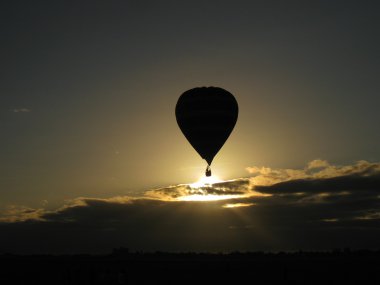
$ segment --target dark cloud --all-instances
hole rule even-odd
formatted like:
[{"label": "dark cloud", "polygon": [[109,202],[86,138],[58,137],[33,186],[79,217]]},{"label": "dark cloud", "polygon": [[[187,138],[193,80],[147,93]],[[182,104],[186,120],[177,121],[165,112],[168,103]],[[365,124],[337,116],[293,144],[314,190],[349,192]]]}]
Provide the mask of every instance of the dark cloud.
[{"label": "dark cloud", "polygon": [[[197,188],[187,185],[180,185],[147,191],[146,197],[114,197],[106,199],[86,198],[77,198],[57,210],[51,211],[12,206],[3,214],[0,225],[0,243],[5,251],[24,253],[39,252],[67,253],[74,252],[109,252],[113,247],[124,246],[132,249],[155,250],[196,251],[245,250],[264,250],[329,249],[346,246],[357,248],[380,248],[380,166],[375,163],[361,162],[348,166],[334,166],[322,161],[313,161],[303,169],[296,170],[286,169],[250,168],[253,177],[228,181],[210,186]],[[190,199],[200,196],[226,199],[204,202]],[[189,198],[187,201],[182,201],[183,196]]]},{"label": "dark cloud", "polygon": [[302,179],[283,182],[268,186],[256,186],[254,189],[262,193],[275,194],[307,193],[309,195],[319,193],[334,193],[346,191],[353,192],[359,191],[364,194],[364,193],[369,192],[373,194],[379,194],[380,177],[380,173],[376,173],[372,175],[367,175],[355,174],[337,177],[329,178]]}]

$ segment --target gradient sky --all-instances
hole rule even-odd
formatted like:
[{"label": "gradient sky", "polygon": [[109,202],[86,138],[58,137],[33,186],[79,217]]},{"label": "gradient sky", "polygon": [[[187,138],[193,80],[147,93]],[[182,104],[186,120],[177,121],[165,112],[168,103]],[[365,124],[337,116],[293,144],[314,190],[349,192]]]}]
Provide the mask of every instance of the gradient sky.
[{"label": "gradient sky", "polygon": [[239,120],[230,138],[213,161],[213,172],[226,180],[252,176],[248,169],[263,166],[282,169],[303,169],[307,163],[316,159],[327,160],[334,165],[353,165],[362,159],[372,164],[380,160],[379,104],[380,44],[379,2],[375,1],[263,1],[185,1],[3,1],[0,5],[1,66],[0,87],[0,210],[16,205],[38,209],[53,210],[70,200],[83,197],[104,199],[117,196],[140,196],[147,190],[196,181],[204,172],[206,164],[191,147],[177,126],[174,114],[175,105],[180,94],[193,87],[216,86],[224,88],[234,94],[239,104]]}]

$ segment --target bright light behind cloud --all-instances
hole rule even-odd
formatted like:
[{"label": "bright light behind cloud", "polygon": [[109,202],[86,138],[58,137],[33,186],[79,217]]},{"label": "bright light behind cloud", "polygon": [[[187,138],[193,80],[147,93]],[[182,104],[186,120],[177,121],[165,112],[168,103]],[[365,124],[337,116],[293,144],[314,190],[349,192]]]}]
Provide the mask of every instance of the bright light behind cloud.
[{"label": "bright light behind cloud", "polygon": [[234,208],[243,207],[247,207],[255,205],[255,203],[229,203],[224,205],[221,207],[226,208]]},{"label": "bright light behind cloud", "polygon": [[223,182],[218,176],[214,175],[209,177],[203,176],[196,182],[192,184],[190,184],[190,187],[194,188],[198,188],[203,187],[212,186],[212,184]]},{"label": "bright light behind cloud", "polygon": [[233,195],[225,195],[207,194],[203,194],[205,195],[199,194],[194,194],[196,195],[192,195],[182,196],[177,198],[178,201],[205,201],[205,202],[209,201],[213,201],[224,200],[240,198],[245,197],[242,195],[237,195],[239,194]]},{"label": "bright light behind cloud", "polygon": [[196,182],[188,185],[197,192],[187,195],[181,196],[176,199],[178,201],[205,201],[203,202],[212,201],[225,200],[232,199],[241,198],[245,196],[244,194],[215,194],[209,193],[208,189],[212,189],[214,184],[225,182],[217,176],[215,175],[209,177],[203,176]]}]

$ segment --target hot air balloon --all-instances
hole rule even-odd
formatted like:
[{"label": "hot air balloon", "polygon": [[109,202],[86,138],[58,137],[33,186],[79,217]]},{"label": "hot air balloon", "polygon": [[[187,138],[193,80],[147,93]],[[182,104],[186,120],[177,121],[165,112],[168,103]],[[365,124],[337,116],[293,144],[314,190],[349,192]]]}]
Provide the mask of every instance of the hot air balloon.
[{"label": "hot air balloon", "polygon": [[236,123],[238,116],[238,105],[234,96],[229,92],[221,88],[215,87],[201,87],[191,89],[185,92],[180,96],[176,105],[175,114],[178,125],[184,135],[192,146],[207,163],[206,176],[211,176],[211,164],[215,156],[222,147],[230,135]]}]

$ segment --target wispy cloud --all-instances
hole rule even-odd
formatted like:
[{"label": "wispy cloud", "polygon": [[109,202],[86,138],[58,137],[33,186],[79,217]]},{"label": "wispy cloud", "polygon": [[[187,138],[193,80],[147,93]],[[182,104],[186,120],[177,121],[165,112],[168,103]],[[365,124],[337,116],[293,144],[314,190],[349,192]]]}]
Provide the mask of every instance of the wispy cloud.
[{"label": "wispy cloud", "polygon": [[32,111],[31,109],[27,108],[16,108],[12,110],[12,112],[17,113],[28,113]]},{"label": "wispy cloud", "polygon": [[247,171],[252,174],[251,181],[253,185],[266,186],[287,181],[306,179],[323,179],[343,176],[356,174],[363,176],[375,173],[380,173],[380,163],[372,163],[362,160],[350,165],[337,166],[329,164],[327,161],[321,160],[313,160],[306,165],[304,169],[273,169],[269,167],[247,167]]},{"label": "wispy cloud", "polygon": [[6,208],[1,214],[0,219],[0,223],[3,222],[11,223],[18,222],[22,222],[30,220],[35,220],[35,221],[39,220],[42,221],[42,216],[47,212],[42,209],[35,209],[23,206],[15,205],[10,205],[6,207]]}]

